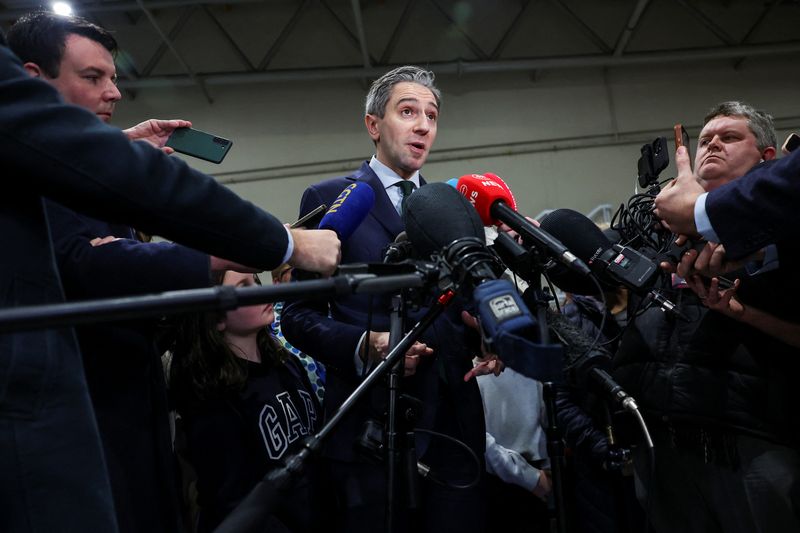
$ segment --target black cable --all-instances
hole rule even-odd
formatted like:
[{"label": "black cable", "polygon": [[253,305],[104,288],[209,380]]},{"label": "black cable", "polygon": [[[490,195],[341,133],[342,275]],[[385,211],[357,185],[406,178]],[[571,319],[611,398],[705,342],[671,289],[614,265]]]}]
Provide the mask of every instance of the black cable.
[{"label": "black cable", "polygon": [[465,490],[475,487],[479,483],[481,476],[481,462],[476,453],[464,442],[449,435],[427,429],[415,428],[415,432],[427,433],[432,436],[442,438],[451,442],[465,449],[473,460],[476,466],[476,474],[473,480],[466,484],[452,483],[441,479],[434,475],[433,471],[429,470],[426,475],[423,476],[435,483],[448,488],[460,490]]}]

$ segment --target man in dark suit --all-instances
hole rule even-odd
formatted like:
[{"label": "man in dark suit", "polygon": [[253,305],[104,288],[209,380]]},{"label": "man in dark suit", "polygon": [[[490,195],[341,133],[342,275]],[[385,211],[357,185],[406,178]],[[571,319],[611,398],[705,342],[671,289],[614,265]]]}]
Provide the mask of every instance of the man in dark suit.
[{"label": "man in dark suit", "polygon": [[[76,331],[111,482],[118,525],[122,533],[172,531],[179,527],[180,516],[164,377],[158,349],[155,342],[155,318],[78,327]],[[141,243],[132,228],[85,216],[52,201],[45,202],[59,271],[67,301],[104,298],[211,286],[212,272],[243,268],[239,265],[183,246],[165,242]],[[102,122],[109,122],[122,93],[116,87],[116,72],[113,56],[118,48],[112,34],[84,19],[40,10],[19,18],[8,32],[8,43],[30,74],[52,83],[66,101],[95,113]],[[176,127],[192,126],[185,120],[150,120],[124,131],[130,140],[141,139],[161,148]]]},{"label": "man in dark suit", "polygon": [[[321,182],[306,189],[299,212],[304,213],[323,203],[329,205],[346,186],[359,182],[372,187],[376,198],[371,212],[343,246],[342,262],[382,262],[384,250],[404,228],[400,215],[403,197],[426,182],[418,175],[436,136],[441,94],[433,84],[433,73],[409,65],[392,70],[374,82],[366,99],[365,126],[376,147],[376,154],[352,175]],[[406,353],[403,392],[419,397],[424,404],[419,427],[432,428],[465,441],[480,459],[478,465],[462,449],[424,434],[417,438],[418,456],[440,477],[452,483],[465,483],[482,472],[485,435],[480,395],[474,380],[465,383],[463,376],[471,369],[471,352],[464,342],[465,333],[457,308],[440,317],[421,340]],[[336,409],[357,385],[366,368],[388,353],[388,299],[353,296],[324,302],[296,301],[286,306],[282,320],[283,333],[293,345],[326,364],[327,376],[325,410],[329,413]],[[350,532],[384,531],[384,509],[386,502],[385,465],[368,464],[354,452],[354,443],[366,419],[382,413],[385,391],[376,390],[371,402],[365,402],[335,430],[326,448],[341,498],[340,530]],[[485,520],[481,485],[462,491],[436,486],[426,479],[423,485],[420,522],[422,530],[482,531]],[[407,504],[398,497],[397,509]]]},{"label": "man in dark suit", "polygon": [[[222,257],[268,270],[290,257],[290,263],[303,268],[331,273],[338,257],[338,242],[332,232],[288,232],[279,220],[237,197],[212,179],[142,143],[131,143],[122,133],[103,124],[95,115],[75,106],[65,105],[52,85],[32,78],[8,48],[0,33],[0,150],[7,187],[0,199],[0,246],[6,252],[0,266],[0,305],[7,307],[61,302],[63,298],[42,203],[43,196],[109,221],[133,223],[146,232],[159,233]],[[0,334],[0,471],[0,531],[117,531],[103,454],[73,331],[64,329]]]}]

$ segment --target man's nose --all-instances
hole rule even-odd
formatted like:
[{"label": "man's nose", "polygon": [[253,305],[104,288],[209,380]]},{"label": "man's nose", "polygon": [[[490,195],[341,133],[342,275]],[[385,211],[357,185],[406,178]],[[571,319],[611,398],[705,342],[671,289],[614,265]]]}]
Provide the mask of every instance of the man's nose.
[{"label": "man's nose", "polygon": [[120,100],[122,96],[121,93],[116,85],[113,81],[109,81],[106,89],[103,96],[104,96],[105,100],[115,102]]},{"label": "man's nose", "polygon": [[431,120],[427,116],[423,114],[415,121],[414,127],[414,131],[421,134],[427,133],[431,128]]}]

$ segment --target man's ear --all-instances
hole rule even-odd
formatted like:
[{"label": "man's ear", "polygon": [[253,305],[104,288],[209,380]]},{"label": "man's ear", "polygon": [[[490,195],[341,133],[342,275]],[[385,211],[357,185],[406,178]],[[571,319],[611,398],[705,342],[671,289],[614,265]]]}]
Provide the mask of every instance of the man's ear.
[{"label": "man's ear", "polygon": [[373,141],[376,143],[380,140],[380,134],[379,130],[378,125],[381,119],[375,115],[367,114],[365,117],[365,124],[368,132]]},{"label": "man's ear", "polygon": [[23,64],[23,68],[33,77],[44,77],[44,74],[41,68],[35,63],[31,62],[27,62]]},{"label": "man's ear", "polygon": [[218,332],[223,332],[226,328],[226,323],[225,319],[221,319],[223,320],[218,321],[216,325],[216,328]]},{"label": "man's ear", "polygon": [[764,161],[768,161],[774,159],[777,153],[775,147],[769,147],[762,151],[762,155],[761,156]]}]

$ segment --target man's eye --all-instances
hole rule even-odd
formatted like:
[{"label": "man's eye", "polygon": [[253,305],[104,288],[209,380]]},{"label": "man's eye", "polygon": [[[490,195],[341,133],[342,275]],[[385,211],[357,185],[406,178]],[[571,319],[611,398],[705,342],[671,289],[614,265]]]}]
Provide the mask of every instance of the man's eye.
[{"label": "man's eye", "polygon": [[438,115],[430,113],[432,114],[428,114],[428,119],[432,121],[436,121],[437,120],[437,116]]},{"label": "man's eye", "polygon": [[401,109],[401,114],[406,115],[404,116],[409,116],[412,114],[412,110],[407,108],[402,110]]}]

